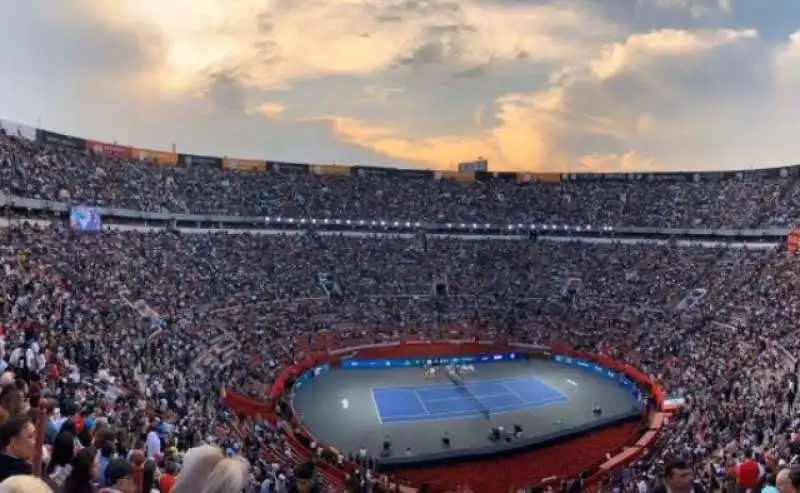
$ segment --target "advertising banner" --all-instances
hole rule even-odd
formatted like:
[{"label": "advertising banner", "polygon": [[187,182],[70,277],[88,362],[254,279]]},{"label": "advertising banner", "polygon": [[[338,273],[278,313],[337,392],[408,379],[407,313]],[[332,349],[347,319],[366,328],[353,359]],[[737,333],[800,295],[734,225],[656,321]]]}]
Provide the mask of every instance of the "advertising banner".
[{"label": "advertising banner", "polygon": [[240,159],[224,158],[222,164],[223,169],[241,171],[262,172],[266,170],[266,161],[254,160]]},{"label": "advertising banner", "polygon": [[473,182],[475,179],[475,174],[472,172],[445,171],[444,171],[435,173],[435,179],[444,179],[457,181],[462,182]]},{"label": "advertising banner", "polygon": [[474,161],[459,163],[459,172],[468,172],[466,173],[475,172],[488,172],[488,160],[480,158]]},{"label": "advertising banner", "polygon": [[532,175],[534,180],[540,183],[561,183],[561,175],[558,173],[537,173]]},{"label": "advertising banner", "polygon": [[36,141],[49,145],[76,150],[86,150],[86,144],[84,140],[79,138],[40,129],[37,129],[36,134]]},{"label": "advertising banner", "polygon": [[172,166],[177,164],[178,160],[178,154],[170,152],[155,150],[134,148],[132,151],[133,157],[137,158],[142,161],[146,161],[162,165]]},{"label": "advertising banner", "polygon": [[122,158],[133,158],[133,150],[131,147],[119,145],[114,143],[107,143],[96,141],[86,140],[86,148],[98,154],[104,154],[104,155]]},{"label": "advertising banner", "polygon": [[321,175],[349,175],[351,172],[351,167],[342,165],[323,165],[315,164],[309,166],[311,173]]},{"label": "advertising banner", "polygon": [[195,167],[222,168],[222,159],[218,157],[186,154],[178,154],[178,160],[179,164],[188,167]]},{"label": "advertising banner", "polygon": [[397,174],[403,177],[411,179],[425,179],[429,180],[436,176],[434,172],[430,170],[420,169],[414,169],[410,168],[408,169],[400,169],[394,170]]},{"label": "advertising banner", "polygon": [[448,356],[429,358],[398,358],[376,359],[342,359],[340,368],[357,369],[393,368],[402,367],[418,367],[426,365],[432,365],[437,366],[444,365],[467,364],[501,362],[520,360],[524,359],[524,352],[505,352],[507,353],[470,355],[460,356]]},{"label": "advertising banner", "polygon": [[[645,173],[643,175],[645,180],[648,181],[662,182],[669,181],[690,181],[694,179],[694,175],[690,173]],[[722,179],[723,175],[720,175],[718,179]],[[696,174],[698,178],[702,175]]]},{"label": "advertising banner", "polygon": [[295,163],[276,161],[267,161],[267,168],[271,170],[281,173],[307,173],[310,167],[306,164],[300,163]]}]

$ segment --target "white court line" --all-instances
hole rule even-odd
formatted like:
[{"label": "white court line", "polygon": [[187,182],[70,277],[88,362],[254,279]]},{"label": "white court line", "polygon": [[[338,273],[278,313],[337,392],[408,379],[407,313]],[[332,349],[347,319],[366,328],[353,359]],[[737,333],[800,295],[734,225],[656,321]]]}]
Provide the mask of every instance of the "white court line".
[{"label": "white court line", "polygon": [[[429,390],[453,388],[452,382],[447,384],[431,385],[401,386],[394,386],[373,388],[373,392],[392,392],[415,389],[422,390]],[[506,382],[517,382],[521,381],[538,382],[544,386],[552,388],[547,384],[539,379],[534,377],[516,377],[514,378],[504,378],[472,381],[468,380],[465,381],[465,386],[485,384],[502,384]]]},{"label": "white court line", "polygon": [[[553,397],[529,402],[523,401],[522,402],[503,406],[499,406],[493,409],[490,409],[490,413],[495,414],[505,413],[525,409],[532,407],[543,406],[551,403],[562,402],[568,400],[562,397]],[[473,416],[477,416],[476,410],[470,409],[468,410],[445,411],[437,413],[419,414],[399,415],[390,417],[392,420],[396,418],[422,418],[428,416],[443,416],[445,419],[449,417],[462,415]]]},{"label": "white court line", "polygon": [[509,394],[513,396],[523,403],[527,402],[526,399],[522,398],[516,391],[507,385],[508,384],[502,383],[504,384],[500,384],[507,390]]},{"label": "white court line", "polygon": [[384,425],[379,408],[377,404],[374,389],[372,389],[371,393],[370,391],[372,401],[379,424]]},{"label": "white court line", "polygon": [[[424,414],[402,415],[390,416],[388,421],[381,423],[386,425],[401,424],[412,422],[448,420],[464,418],[473,418],[481,415],[475,410],[464,410],[466,411],[445,412],[433,414]],[[490,414],[494,415],[507,414],[522,411],[526,409],[544,407],[549,405],[562,403],[569,400],[562,396],[535,401],[524,402],[510,406],[502,406],[494,409],[490,409]]]},{"label": "white court line", "polygon": [[[472,397],[459,395],[455,397],[441,398],[437,398],[432,399],[430,398],[424,400],[430,402],[438,402],[456,400],[468,399],[472,399]],[[502,397],[500,396],[513,395],[513,394],[509,392],[504,392],[503,393],[480,395],[475,395],[474,398],[478,399],[485,398]]]},{"label": "white court line", "polygon": [[578,383],[572,380],[568,379],[565,381],[570,384],[574,386],[578,386]]},{"label": "white court line", "polygon": [[412,392],[415,397],[417,401],[425,412],[425,415],[431,415],[430,411],[428,409],[421,398],[420,397],[415,390],[410,391]]}]

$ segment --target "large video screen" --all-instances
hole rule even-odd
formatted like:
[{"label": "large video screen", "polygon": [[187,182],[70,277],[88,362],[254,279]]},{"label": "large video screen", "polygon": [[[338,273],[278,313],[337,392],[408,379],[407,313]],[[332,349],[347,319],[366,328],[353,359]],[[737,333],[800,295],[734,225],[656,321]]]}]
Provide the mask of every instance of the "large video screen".
[{"label": "large video screen", "polygon": [[425,365],[471,364],[509,361],[513,361],[524,358],[523,353],[509,352],[510,353],[491,354],[464,356],[429,358],[404,358],[382,359],[343,359],[341,362],[341,368],[349,368],[354,369],[361,368],[368,369],[385,368],[408,367],[420,367]]},{"label": "large video screen", "polygon": [[70,210],[70,226],[72,230],[79,231],[88,231],[95,232],[101,230],[101,217],[98,208],[86,206],[73,206]]}]

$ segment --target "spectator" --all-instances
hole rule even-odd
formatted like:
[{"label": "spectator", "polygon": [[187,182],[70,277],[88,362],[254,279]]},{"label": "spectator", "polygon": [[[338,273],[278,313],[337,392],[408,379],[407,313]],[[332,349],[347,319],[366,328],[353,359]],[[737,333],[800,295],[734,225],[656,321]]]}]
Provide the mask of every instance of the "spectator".
[{"label": "spectator", "polygon": [[61,493],[94,493],[93,478],[97,477],[97,455],[93,448],[84,448],[77,453],[72,461],[70,471],[63,484]]},{"label": "spectator", "polygon": [[0,493],[53,493],[53,490],[49,486],[39,479],[33,476],[12,476],[0,482]]},{"label": "spectator", "polygon": [[798,493],[800,490],[800,468],[793,466],[795,467],[782,469],[778,474],[776,480],[776,487],[780,493]]},{"label": "spectator", "polygon": [[171,493],[173,487],[176,480],[176,464],[172,461],[167,461],[165,465],[164,470],[159,477],[158,482],[160,493]]},{"label": "spectator", "polygon": [[156,423],[151,424],[147,434],[146,441],[147,458],[152,458],[157,454],[161,454],[161,440],[157,431]]},{"label": "spectator", "polygon": [[25,411],[25,405],[22,391],[17,388],[13,383],[4,387],[0,391],[0,407],[11,417],[23,415]]},{"label": "spectator", "polygon": [[226,493],[230,491],[240,491],[248,485],[247,464],[239,459],[226,458],[219,447],[203,446],[189,451],[185,458],[184,467],[178,475],[171,493]]},{"label": "spectator", "polygon": [[106,486],[100,490],[100,493],[136,493],[136,488],[132,476],[132,466],[130,462],[124,459],[115,458],[111,460],[107,466],[105,472],[105,482]]},{"label": "spectator", "polygon": [[160,493],[160,490],[156,487],[158,483],[157,472],[157,466],[155,462],[151,460],[146,460],[143,467],[142,493]]},{"label": "spectator", "polygon": [[97,458],[97,465],[96,472],[97,476],[95,479],[98,485],[102,486],[106,486],[106,469],[114,458],[116,453],[116,448],[113,442],[109,441],[103,441],[100,451]]},{"label": "spectator", "polygon": [[45,401],[46,420],[45,425],[45,443],[52,444],[56,437],[59,431],[59,425],[56,424],[56,420],[59,417],[56,412],[56,405],[55,401],[49,399]]},{"label": "spectator", "polygon": [[704,489],[694,482],[694,472],[692,466],[682,459],[677,459],[666,464],[663,470],[663,483],[652,493],[703,493]]},{"label": "spectator", "polygon": [[764,485],[760,493],[779,493],[776,484],[776,479],[775,475],[771,474],[767,474],[765,478]]},{"label": "spectator", "polygon": [[319,493],[320,491],[319,486],[314,481],[314,474],[315,468],[313,463],[307,462],[297,468],[294,473],[294,480],[287,491],[290,493]]},{"label": "spectator", "polygon": [[29,475],[34,472],[30,462],[35,458],[36,431],[32,421],[26,417],[11,417],[0,426],[0,482],[15,475]]},{"label": "spectator", "polygon": [[75,456],[75,450],[76,448],[74,435],[69,431],[69,426],[65,431],[63,426],[62,431],[57,435],[52,448],[51,456],[46,468],[46,473],[50,478],[58,484],[62,484],[64,479],[68,476],[70,466]]},{"label": "spectator", "polygon": [[751,449],[746,449],[743,455],[743,459],[735,467],[735,476],[737,487],[743,490],[752,490],[756,488],[761,481],[765,472],[763,468],[753,457],[753,453]]}]

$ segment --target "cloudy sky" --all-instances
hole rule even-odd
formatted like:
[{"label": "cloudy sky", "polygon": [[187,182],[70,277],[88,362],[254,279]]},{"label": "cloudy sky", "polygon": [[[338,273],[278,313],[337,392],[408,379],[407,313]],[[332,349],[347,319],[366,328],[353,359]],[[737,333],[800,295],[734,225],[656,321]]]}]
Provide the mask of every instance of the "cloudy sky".
[{"label": "cloudy sky", "polygon": [[74,135],[158,149],[169,149],[174,141],[181,152],[316,163],[452,168],[459,162],[485,156],[493,170],[577,171],[730,169],[787,165],[800,159],[800,31],[800,3],[796,0],[87,0],[28,0],[5,3],[0,21],[0,117]]}]

